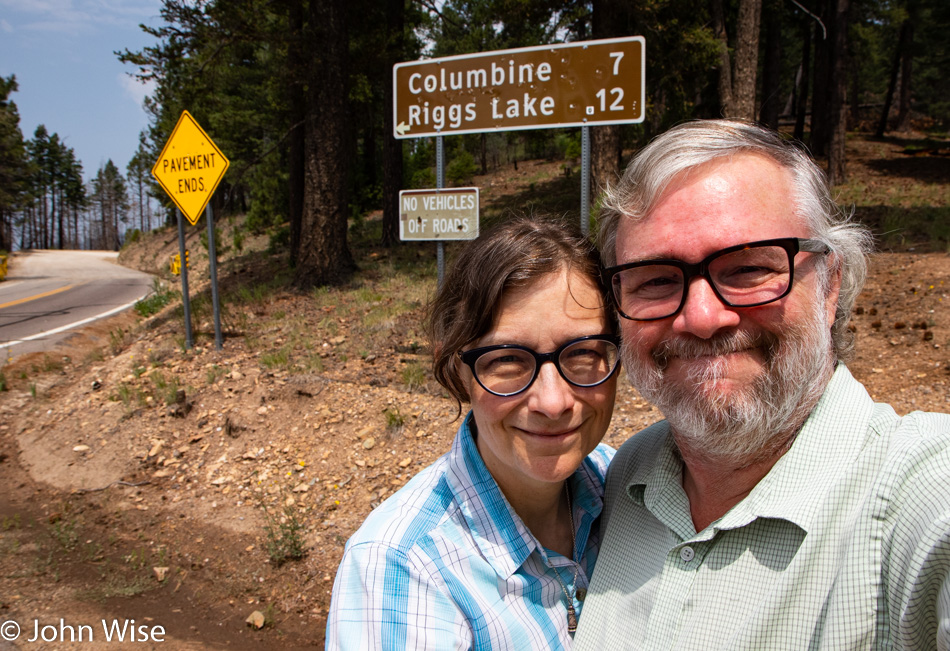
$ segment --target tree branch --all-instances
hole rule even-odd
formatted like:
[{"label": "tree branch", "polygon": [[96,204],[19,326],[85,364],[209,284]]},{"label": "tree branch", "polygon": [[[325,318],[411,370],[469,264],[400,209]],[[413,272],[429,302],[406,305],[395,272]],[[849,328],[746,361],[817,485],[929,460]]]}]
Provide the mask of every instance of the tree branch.
[{"label": "tree branch", "polygon": [[[258,165],[265,158],[284,142],[288,138],[292,132],[305,123],[304,119],[290,126],[282,136],[270,147],[258,155],[254,160],[250,162],[237,174],[237,178],[231,183],[232,188],[238,186],[246,173]],[[230,206],[233,194],[229,193],[227,198],[226,205]]]},{"label": "tree branch", "polygon": [[816,15],[811,12],[803,6],[796,0],[789,0],[794,4],[806,14],[815,20],[821,27],[823,34],[823,40],[827,40],[827,32],[826,28],[820,18]]}]

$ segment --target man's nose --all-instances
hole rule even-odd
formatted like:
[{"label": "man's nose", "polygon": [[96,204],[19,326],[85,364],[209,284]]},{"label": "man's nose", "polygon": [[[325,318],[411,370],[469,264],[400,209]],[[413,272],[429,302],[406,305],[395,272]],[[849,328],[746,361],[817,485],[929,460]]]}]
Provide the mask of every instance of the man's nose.
[{"label": "man's nose", "polygon": [[542,413],[549,418],[556,419],[573,407],[575,399],[573,387],[561,376],[553,362],[544,362],[540,367],[538,376],[530,389],[531,393],[528,404],[531,409]]},{"label": "man's nose", "polygon": [[703,339],[708,339],[721,329],[736,326],[740,323],[740,317],[736,309],[725,305],[716,294],[708,279],[701,275],[692,279],[689,285],[686,289],[687,293],[686,300],[679,314],[675,317],[673,326],[676,333],[688,333]]}]

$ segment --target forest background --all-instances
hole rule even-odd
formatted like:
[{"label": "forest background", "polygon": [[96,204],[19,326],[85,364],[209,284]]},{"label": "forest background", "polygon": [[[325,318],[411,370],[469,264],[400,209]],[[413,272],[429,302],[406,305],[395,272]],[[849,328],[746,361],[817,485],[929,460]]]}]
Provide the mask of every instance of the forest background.
[{"label": "forest background", "polygon": [[[51,353],[19,356],[0,366],[0,563],[0,620],[84,622],[119,616],[166,627],[171,648],[310,648],[322,646],[332,582],[345,542],[368,513],[449,448],[457,408],[432,377],[422,323],[424,305],[436,288],[434,242],[397,246],[395,212],[398,189],[434,186],[434,143],[428,139],[396,141],[390,134],[392,62],[553,42],[640,34],[646,38],[648,119],[638,126],[592,128],[594,188],[611,178],[643,143],[680,120],[728,115],[761,120],[806,143],[835,179],[838,199],[874,228],[880,250],[852,317],[859,355],[849,367],[874,397],[899,411],[950,411],[950,160],[947,156],[950,94],[946,78],[950,4],[942,0],[758,0],[656,0],[575,2],[560,0],[385,1],[165,1],[154,48],[118,53],[133,74],[155,81],[150,126],[130,164],[106,162],[88,185],[64,138],[42,129],[25,140],[18,127],[15,78],[2,79],[0,100],[0,248],[122,247],[119,263],[157,275],[156,291],[132,311],[94,324]],[[483,227],[517,210],[578,215],[580,132],[556,129],[447,137],[449,184],[479,186]],[[172,213],[150,211],[148,195],[158,196],[148,172],[184,108],[190,111],[232,161],[215,201],[224,347],[215,349],[205,224],[189,230],[191,302],[197,346],[186,345],[182,304],[166,262],[178,249],[175,228],[154,228]],[[607,442],[615,447],[662,415],[622,380]]]},{"label": "forest background", "polygon": [[[268,234],[274,250],[289,250],[294,284],[302,288],[344,282],[356,268],[347,237],[371,211],[383,209],[379,243],[388,247],[398,243],[397,198],[400,189],[434,187],[435,146],[431,139],[396,141],[392,136],[392,65],[400,61],[569,41],[635,35],[646,37],[647,118],[643,125],[592,127],[592,190],[615,178],[629,154],[671,125],[690,118],[737,117],[783,127],[825,160],[832,183],[846,181],[845,133],[852,130],[883,134],[912,127],[944,139],[950,120],[950,87],[945,82],[950,5],[940,0],[710,0],[702,5],[686,0],[344,0],[164,0],[160,28],[141,27],[157,39],[154,47],[115,53],[137,79],[156,83],[147,105],[151,123],[124,172],[111,159],[84,185],[81,163],[59,135],[40,125],[31,139],[22,137],[15,100],[16,76],[0,79],[0,251],[33,248],[119,248],[124,241],[173,219],[174,212],[148,172],[184,108],[191,111],[233,163],[214,199],[218,216],[244,214],[247,235]],[[460,135],[447,139],[447,179],[452,185],[470,184],[472,177],[524,159],[563,159],[568,173],[580,151],[579,129]],[[165,209],[153,214],[151,196],[163,202]]]}]

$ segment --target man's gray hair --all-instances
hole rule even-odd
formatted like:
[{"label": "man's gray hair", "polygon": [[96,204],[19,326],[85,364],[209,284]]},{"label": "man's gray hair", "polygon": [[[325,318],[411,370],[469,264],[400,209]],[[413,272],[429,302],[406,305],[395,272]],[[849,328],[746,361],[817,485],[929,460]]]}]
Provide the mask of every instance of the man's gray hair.
[{"label": "man's gray hair", "polygon": [[672,180],[682,173],[717,159],[743,153],[762,155],[774,161],[791,174],[796,213],[810,229],[809,237],[823,241],[833,251],[822,279],[826,289],[833,273],[841,270],[841,284],[832,336],[834,351],[838,360],[846,361],[853,353],[853,336],[848,329],[852,308],[863,287],[867,272],[867,257],[872,248],[872,238],[867,228],[853,221],[850,212],[845,212],[833,201],[824,173],[804,149],[773,131],[747,122],[732,120],[704,120],[681,124],[658,136],[634,158],[617,184],[607,189],[601,200],[598,240],[604,266],[615,266],[617,231],[621,218],[639,222],[652,212]]}]

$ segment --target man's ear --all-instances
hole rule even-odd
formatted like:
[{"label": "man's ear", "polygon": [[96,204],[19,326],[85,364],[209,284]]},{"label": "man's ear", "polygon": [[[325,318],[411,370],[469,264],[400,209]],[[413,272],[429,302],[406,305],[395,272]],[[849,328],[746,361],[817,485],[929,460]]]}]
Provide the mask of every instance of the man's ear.
[{"label": "man's ear", "polygon": [[836,260],[834,265],[830,270],[830,276],[828,280],[828,290],[825,299],[826,319],[829,328],[832,327],[835,321],[841,284],[842,273],[840,260]]}]

